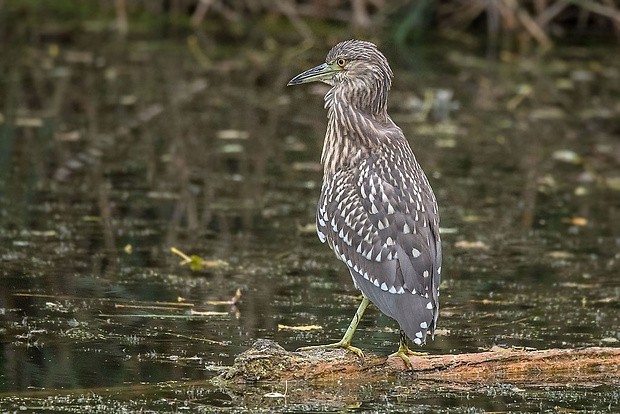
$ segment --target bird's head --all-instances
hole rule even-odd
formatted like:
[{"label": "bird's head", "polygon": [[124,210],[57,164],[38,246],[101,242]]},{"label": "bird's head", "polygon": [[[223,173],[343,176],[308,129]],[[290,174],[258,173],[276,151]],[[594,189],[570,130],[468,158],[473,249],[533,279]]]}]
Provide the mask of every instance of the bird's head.
[{"label": "bird's head", "polygon": [[324,63],[299,74],[288,82],[288,86],[318,81],[326,83],[336,88],[340,88],[344,94],[343,98],[353,101],[360,100],[370,100],[376,109],[376,105],[384,108],[390,86],[393,73],[385,57],[373,43],[357,40],[348,40],[335,45],[328,54]]},{"label": "bird's head", "polygon": [[380,79],[391,83],[391,78],[393,74],[385,57],[377,48],[375,44],[369,42],[357,40],[349,40],[337,44],[329,52],[324,63],[301,73],[289,81],[288,86],[317,81],[321,81],[333,86],[345,82],[366,81],[370,83]]}]

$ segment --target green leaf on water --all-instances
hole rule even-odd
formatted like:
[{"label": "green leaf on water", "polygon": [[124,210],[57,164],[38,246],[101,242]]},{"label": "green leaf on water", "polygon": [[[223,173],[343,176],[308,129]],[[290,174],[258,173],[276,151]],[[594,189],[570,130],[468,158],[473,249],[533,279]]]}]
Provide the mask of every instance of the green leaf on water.
[{"label": "green leaf on water", "polygon": [[203,263],[204,263],[203,259],[195,255],[192,255],[191,258],[190,265],[190,269],[193,271],[198,271],[203,269]]}]

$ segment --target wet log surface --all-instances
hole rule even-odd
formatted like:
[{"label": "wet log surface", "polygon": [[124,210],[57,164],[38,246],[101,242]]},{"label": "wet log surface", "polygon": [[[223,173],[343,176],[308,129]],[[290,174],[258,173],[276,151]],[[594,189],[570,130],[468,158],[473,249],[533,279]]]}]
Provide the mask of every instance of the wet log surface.
[{"label": "wet log surface", "polygon": [[413,368],[408,370],[403,361],[397,358],[367,354],[364,363],[351,353],[340,349],[323,349],[300,352],[289,352],[273,341],[260,339],[253,346],[235,359],[234,365],[217,379],[220,385],[264,381],[290,381],[301,380],[334,381],[349,379],[374,381],[387,379],[399,375],[410,375],[416,378],[452,383],[501,383],[539,385],[558,385],[578,382],[582,385],[611,384],[620,384],[620,348],[604,348],[596,347],[576,349],[522,350],[495,347],[488,351],[476,353],[416,356],[409,357]]}]

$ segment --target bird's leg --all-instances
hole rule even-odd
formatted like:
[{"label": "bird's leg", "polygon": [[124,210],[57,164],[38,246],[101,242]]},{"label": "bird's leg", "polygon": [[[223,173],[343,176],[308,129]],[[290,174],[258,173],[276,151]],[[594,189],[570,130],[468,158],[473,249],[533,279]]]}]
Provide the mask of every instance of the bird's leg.
[{"label": "bird's leg", "polygon": [[325,348],[343,348],[355,353],[359,357],[362,362],[364,362],[364,353],[358,348],[351,346],[351,340],[356,329],[366,309],[370,302],[365,296],[363,299],[343,337],[339,342],[331,344],[314,346],[310,346],[299,348],[298,351],[302,351]]},{"label": "bird's leg", "polygon": [[398,351],[388,356],[391,357],[398,357],[402,359],[408,369],[412,369],[411,362],[409,358],[410,355],[417,356],[421,356],[428,355],[428,353],[411,351],[407,345],[407,338],[405,332],[402,330],[400,330],[400,342]]}]

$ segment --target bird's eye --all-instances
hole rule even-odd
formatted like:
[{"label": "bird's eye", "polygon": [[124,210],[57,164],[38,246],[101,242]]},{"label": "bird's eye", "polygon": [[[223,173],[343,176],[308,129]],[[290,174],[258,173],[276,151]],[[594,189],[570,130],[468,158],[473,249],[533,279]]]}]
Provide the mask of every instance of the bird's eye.
[{"label": "bird's eye", "polygon": [[339,58],[336,63],[337,63],[338,66],[342,68],[346,65],[346,60],[342,58]]}]

